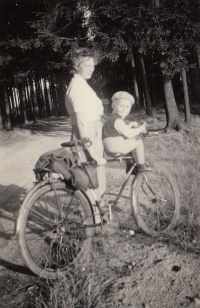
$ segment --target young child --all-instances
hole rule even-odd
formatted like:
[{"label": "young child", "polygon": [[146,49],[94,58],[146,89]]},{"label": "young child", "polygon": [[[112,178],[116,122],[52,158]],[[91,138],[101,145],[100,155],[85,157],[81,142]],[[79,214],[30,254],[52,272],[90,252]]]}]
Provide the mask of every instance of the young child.
[{"label": "young child", "polygon": [[124,155],[129,153],[133,155],[133,151],[135,149],[138,166],[138,171],[143,172],[152,171],[152,168],[145,163],[144,146],[143,141],[139,135],[141,133],[145,133],[146,131],[145,123],[140,125],[136,122],[131,122],[127,125],[125,121],[130,112],[131,108],[135,101],[133,96],[127,92],[123,91],[120,91],[115,93],[112,97],[112,104],[113,112],[108,118],[104,126],[103,131],[103,138],[104,148],[107,153],[120,153]]}]

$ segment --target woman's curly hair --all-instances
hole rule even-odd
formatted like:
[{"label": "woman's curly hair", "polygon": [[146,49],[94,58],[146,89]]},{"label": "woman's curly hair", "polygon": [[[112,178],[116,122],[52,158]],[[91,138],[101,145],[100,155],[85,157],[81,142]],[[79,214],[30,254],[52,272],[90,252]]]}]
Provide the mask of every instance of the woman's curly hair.
[{"label": "woman's curly hair", "polygon": [[97,64],[99,60],[99,56],[97,52],[93,49],[90,49],[88,48],[83,47],[72,51],[70,59],[71,60],[71,64],[72,68],[74,71],[74,73],[77,67],[77,64],[81,62],[82,59],[87,58],[93,58],[95,63],[96,64]]}]

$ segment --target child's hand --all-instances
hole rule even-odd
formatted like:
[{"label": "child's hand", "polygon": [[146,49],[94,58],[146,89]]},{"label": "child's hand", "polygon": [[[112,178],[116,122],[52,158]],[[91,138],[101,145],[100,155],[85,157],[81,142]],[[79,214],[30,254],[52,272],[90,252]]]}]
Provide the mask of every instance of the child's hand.
[{"label": "child's hand", "polygon": [[135,126],[135,128],[139,126],[138,124],[139,123],[135,121],[131,121],[128,125],[130,128],[134,128]]}]

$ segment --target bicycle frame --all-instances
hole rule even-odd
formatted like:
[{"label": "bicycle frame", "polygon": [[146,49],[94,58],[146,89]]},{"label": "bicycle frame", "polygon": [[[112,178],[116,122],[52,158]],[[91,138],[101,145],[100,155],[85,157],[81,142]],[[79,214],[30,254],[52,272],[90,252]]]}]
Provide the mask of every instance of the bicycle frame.
[{"label": "bicycle frame", "polygon": [[[102,217],[104,213],[101,207],[100,202],[102,200],[98,200],[97,196],[94,189],[91,188],[87,190],[89,191],[84,192],[88,199],[90,203],[93,214],[94,218],[95,217],[95,213],[96,207],[98,210],[98,214],[100,214],[101,219],[101,223],[98,223],[93,226],[99,226],[103,224],[102,219]],[[81,162],[82,151],[85,143],[91,141],[87,138],[84,138],[86,139],[72,141],[73,145],[70,144],[70,142],[64,143],[60,146],[67,147],[65,146],[70,147],[72,152],[76,155],[79,167],[80,165],[85,163]],[[112,212],[116,206],[127,184],[129,179],[132,172],[136,166],[136,162],[135,164],[134,162],[127,174],[125,181],[124,181],[118,194],[117,195],[116,199],[108,204],[109,208],[110,216],[111,218]],[[107,159],[107,162],[114,162],[118,161],[122,163],[122,161],[126,161],[127,160],[132,159],[132,156],[122,156],[121,156],[120,152],[119,155],[113,156],[112,157]]]},{"label": "bicycle frame", "polygon": [[[132,172],[136,166],[136,163],[133,163],[133,164],[127,174],[127,175],[115,200],[108,204],[109,206],[109,211],[114,210],[125,188],[132,173]],[[98,201],[97,197],[94,190],[92,189],[90,189],[91,194],[93,197],[95,204],[97,207],[101,216],[103,215],[103,211],[100,204],[100,201]],[[132,158],[131,156],[121,156],[117,157],[109,158],[108,157],[107,162],[114,162],[119,161],[121,164],[123,160],[124,161],[125,161]],[[99,224],[96,225],[100,225],[100,222]]]}]

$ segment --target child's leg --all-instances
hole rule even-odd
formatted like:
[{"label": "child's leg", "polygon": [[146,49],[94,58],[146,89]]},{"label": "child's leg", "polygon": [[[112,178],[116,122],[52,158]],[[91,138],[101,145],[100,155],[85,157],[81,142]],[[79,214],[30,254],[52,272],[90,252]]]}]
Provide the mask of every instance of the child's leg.
[{"label": "child's leg", "polygon": [[138,142],[138,144],[136,148],[135,149],[137,161],[137,163],[141,165],[145,164],[145,158],[144,149],[144,145],[142,139],[139,139]]},{"label": "child's leg", "polygon": [[105,151],[109,153],[120,153],[125,155],[130,153],[134,150],[136,150],[136,156],[138,164],[143,164],[145,163],[144,150],[144,145],[142,139],[138,136],[134,138],[124,139],[124,138],[120,136],[121,137],[109,137],[105,139],[104,138],[104,143]]},{"label": "child's leg", "polygon": [[[144,145],[142,140],[138,135],[134,138],[124,139],[124,138],[120,136],[118,137],[109,137],[103,140],[104,144],[105,151],[109,153],[120,153],[124,155],[131,153],[133,155],[132,151],[134,150],[136,151],[136,155],[138,166],[138,172],[148,172],[153,170],[151,166],[147,166],[145,162],[144,147]],[[128,172],[130,166],[131,168],[132,164],[131,162],[129,167],[128,164],[127,167],[126,171]]]}]

